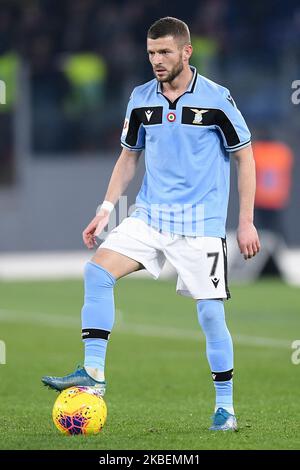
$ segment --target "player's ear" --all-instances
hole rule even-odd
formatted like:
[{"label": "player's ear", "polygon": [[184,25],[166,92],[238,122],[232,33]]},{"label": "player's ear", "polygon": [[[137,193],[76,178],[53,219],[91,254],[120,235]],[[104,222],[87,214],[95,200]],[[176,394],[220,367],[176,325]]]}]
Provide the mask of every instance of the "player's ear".
[{"label": "player's ear", "polygon": [[193,49],[191,44],[187,44],[183,46],[183,60],[189,61],[190,58],[192,54],[193,50]]}]

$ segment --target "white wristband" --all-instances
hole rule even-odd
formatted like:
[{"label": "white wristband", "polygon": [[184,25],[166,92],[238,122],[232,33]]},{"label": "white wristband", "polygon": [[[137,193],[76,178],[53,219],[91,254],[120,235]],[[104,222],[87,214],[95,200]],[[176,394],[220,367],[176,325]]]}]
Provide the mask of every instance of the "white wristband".
[{"label": "white wristband", "polygon": [[97,216],[101,209],[107,210],[110,214],[114,209],[114,204],[109,201],[103,201],[103,203],[97,207],[96,214]]}]

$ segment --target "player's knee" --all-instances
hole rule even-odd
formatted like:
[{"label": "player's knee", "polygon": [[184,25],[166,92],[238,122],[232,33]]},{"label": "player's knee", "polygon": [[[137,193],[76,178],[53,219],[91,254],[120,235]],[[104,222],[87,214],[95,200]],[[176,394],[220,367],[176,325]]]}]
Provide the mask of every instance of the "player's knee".
[{"label": "player's knee", "polygon": [[113,287],[116,281],[113,275],[105,269],[99,265],[90,261],[86,263],[84,273],[85,287],[86,291],[89,290],[111,288]]},{"label": "player's knee", "polygon": [[212,325],[224,318],[224,309],[222,301],[213,299],[207,300],[199,300],[197,303],[197,307],[198,319],[201,326],[204,330],[210,329]]}]

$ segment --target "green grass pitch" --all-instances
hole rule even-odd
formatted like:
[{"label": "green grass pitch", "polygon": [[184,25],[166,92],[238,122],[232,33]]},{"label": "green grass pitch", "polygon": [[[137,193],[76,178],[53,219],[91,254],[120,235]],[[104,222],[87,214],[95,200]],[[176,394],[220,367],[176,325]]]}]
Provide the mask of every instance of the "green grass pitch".
[{"label": "green grass pitch", "polygon": [[300,365],[293,365],[291,359],[291,342],[300,338],[299,289],[286,286],[277,280],[265,279],[253,285],[232,287],[232,300],[226,303],[227,321],[235,343],[235,408],[240,428],[239,433],[214,433],[207,431],[214,404],[214,391],[205,355],[205,342],[197,322],[194,300],[176,296],[174,283],[135,279],[124,279],[117,284],[115,295],[117,312],[115,327],[108,347],[106,376],[108,387],[105,399],[108,409],[108,419],[102,432],[96,436],[62,436],[52,424],[51,411],[57,394],[41,385],[40,376],[47,374],[59,375],[71,372],[83,358],[83,347],[80,336],[80,314],[83,292],[82,281],[48,282],[4,282],[0,287],[1,340],[6,344],[7,363],[0,366],[0,422],[0,449],[164,449],[168,450],[195,449],[299,449],[299,389]]}]

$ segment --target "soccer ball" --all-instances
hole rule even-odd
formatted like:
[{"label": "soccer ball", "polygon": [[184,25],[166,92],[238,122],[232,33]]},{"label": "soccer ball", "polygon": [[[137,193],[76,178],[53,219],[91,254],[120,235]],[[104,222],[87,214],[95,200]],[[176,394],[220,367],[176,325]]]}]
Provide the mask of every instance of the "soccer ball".
[{"label": "soccer ball", "polygon": [[58,430],[67,435],[74,435],[83,434],[87,435],[100,433],[105,423],[107,415],[107,408],[103,399],[93,387],[77,386],[63,390],[59,395],[54,404],[52,414],[54,423]]}]

